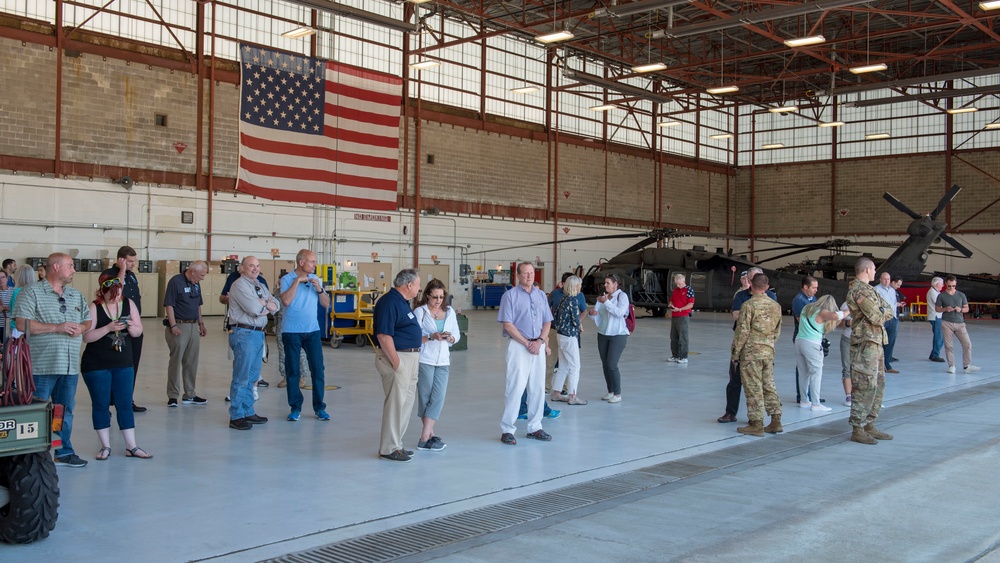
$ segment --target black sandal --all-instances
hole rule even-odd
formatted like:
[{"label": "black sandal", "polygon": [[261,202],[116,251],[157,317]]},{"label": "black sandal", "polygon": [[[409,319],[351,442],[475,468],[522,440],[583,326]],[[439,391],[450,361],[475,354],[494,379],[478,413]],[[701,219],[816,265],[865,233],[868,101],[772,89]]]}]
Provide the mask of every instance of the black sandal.
[{"label": "black sandal", "polygon": [[[130,449],[126,449],[126,457],[132,457],[140,459],[150,459],[154,457],[137,445],[135,448]],[[141,452],[146,455],[140,455],[136,452]]]},{"label": "black sandal", "polygon": [[111,451],[111,447],[102,447],[97,455],[95,459],[98,460],[106,460],[110,457]]}]

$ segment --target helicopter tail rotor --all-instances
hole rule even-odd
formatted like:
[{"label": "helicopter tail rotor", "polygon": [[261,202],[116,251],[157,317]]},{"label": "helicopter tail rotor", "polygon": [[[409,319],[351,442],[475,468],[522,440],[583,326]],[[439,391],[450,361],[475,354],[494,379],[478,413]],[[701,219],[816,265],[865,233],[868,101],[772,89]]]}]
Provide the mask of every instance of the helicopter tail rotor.
[{"label": "helicopter tail rotor", "polygon": [[932,220],[936,220],[937,217],[958,194],[963,189],[956,184],[943,196],[936,208],[929,215]]},{"label": "helicopter tail rotor", "polygon": [[894,196],[888,192],[884,192],[883,198],[898,210],[906,214],[914,219],[920,219],[921,215],[915,212],[909,208]]}]

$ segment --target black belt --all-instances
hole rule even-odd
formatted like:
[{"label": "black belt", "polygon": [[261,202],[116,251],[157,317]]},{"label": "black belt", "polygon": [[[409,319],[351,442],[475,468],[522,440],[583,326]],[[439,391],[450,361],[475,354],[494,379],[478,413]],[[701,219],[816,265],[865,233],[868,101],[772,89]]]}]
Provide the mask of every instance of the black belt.
[{"label": "black belt", "polygon": [[529,342],[531,342],[543,340],[542,339],[541,337],[536,337],[538,338],[531,338],[526,340]]},{"label": "black belt", "polygon": [[251,325],[239,323],[236,323],[231,325],[232,326],[245,329],[264,332],[266,327],[267,326],[258,327]]},{"label": "black belt", "polygon": [[401,349],[397,350],[397,353],[419,353],[421,350],[421,348],[408,348],[406,349]]}]

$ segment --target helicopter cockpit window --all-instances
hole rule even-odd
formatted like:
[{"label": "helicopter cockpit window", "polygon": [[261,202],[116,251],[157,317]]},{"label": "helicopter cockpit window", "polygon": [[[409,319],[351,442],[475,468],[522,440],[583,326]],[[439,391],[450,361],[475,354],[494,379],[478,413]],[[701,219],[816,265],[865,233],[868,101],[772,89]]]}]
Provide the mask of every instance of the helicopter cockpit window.
[{"label": "helicopter cockpit window", "polygon": [[694,290],[696,294],[710,291],[709,282],[709,275],[705,272],[692,272],[688,274],[688,283]]}]

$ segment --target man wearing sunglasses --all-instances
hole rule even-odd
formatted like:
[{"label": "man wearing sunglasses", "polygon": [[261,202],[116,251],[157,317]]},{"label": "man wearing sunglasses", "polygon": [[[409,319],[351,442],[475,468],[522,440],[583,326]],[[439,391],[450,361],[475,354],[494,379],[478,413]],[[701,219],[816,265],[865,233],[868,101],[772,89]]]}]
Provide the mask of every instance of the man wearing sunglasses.
[{"label": "man wearing sunglasses", "polygon": [[946,357],[948,365],[947,373],[952,374],[956,372],[954,353],[954,337],[957,336],[962,347],[964,372],[969,373],[980,371],[980,367],[971,365],[971,355],[972,347],[965,323],[964,314],[969,312],[969,306],[967,297],[963,292],[957,291],[957,279],[954,275],[950,275],[945,278],[944,291],[939,294],[936,301],[936,309],[942,312],[942,327]]},{"label": "man wearing sunglasses", "polygon": [[[136,318],[141,318],[141,298],[138,279],[133,271],[138,263],[136,250],[129,246],[123,246],[118,249],[116,263],[102,273],[102,276],[107,275],[114,276],[122,285],[122,297],[126,300],[131,299],[137,310],[135,314]],[[134,390],[142,351],[143,335],[141,334],[137,337],[131,337],[131,345],[134,373]],[[147,412],[147,408],[133,403],[132,408],[135,413]]]},{"label": "man wearing sunglasses", "polygon": [[76,455],[70,442],[76,393],[80,370],[80,355],[83,333],[89,329],[91,322],[87,301],[79,291],[71,287],[75,270],[72,259],[65,253],[53,253],[47,259],[47,270],[45,279],[22,290],[15,306],[16,327],[18,331],[29,332],[33,379],[36,387],[34,397],[65,406],[61,435],[62,445],[55,453],[57,466],[83,467],[88,463]]}]

